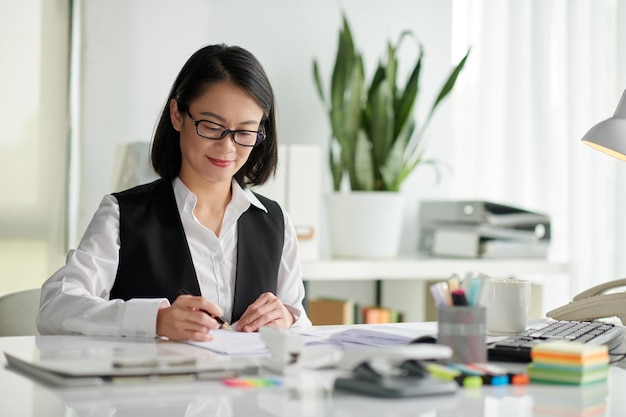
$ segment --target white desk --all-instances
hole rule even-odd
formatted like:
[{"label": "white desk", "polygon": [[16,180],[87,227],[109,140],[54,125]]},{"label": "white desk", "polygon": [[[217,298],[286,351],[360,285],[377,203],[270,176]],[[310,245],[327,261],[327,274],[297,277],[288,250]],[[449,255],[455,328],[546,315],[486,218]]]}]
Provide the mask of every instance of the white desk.
[{"label": "white desk", "polygon": [[[283,387],[263,388],[229,388],[216,381],[147,384],[61,389],[42,385],[1,365],[0,370],[0,409],[2,416],[13,417],[125,417],[196,416],[243,417],[286,416],[320,417],[324,416],[347,417],[415,417],[447,416],[498,417],[575,415],[621,417],[626,414],[626,399],[622,391],[626,383],[626,369],[612,366],[605,399],[603,394],[600,404],[594,409],[580,410],[581,399],[594,391],[577,387],[541,385],[495,387],[485,386],[479,389],[461,389],[456,394],[425,398],[395,399],[380,399],[331,391],[334,371],[303,372],[299,377],[286,379]],[[57,343],[49,347],[49,337],[0,337],[0,351],[11,350],[27,351],[39,347],[69,356],[79,348],[75,338],[72,343]],[[94,349],[106,350],[119,344],[129,348],[152,352],[159,347],[171,348],[169,342],[148,340],[137,343],[124,338],[96,339],[86,337],[80,342],[82,350],[90,342]],[[0,365],[6,364],[2,353]],[[423,328],[423,324],[413,324],[418,328]],[[187,345],[183,349],[197,349]]]}]

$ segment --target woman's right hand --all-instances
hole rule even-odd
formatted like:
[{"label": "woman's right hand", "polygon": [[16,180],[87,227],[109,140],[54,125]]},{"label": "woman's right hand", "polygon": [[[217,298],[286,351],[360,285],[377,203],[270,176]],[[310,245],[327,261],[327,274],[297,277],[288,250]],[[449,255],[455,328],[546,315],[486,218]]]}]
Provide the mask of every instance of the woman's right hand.
[{"label": "woman's right hand", "polygon": [[213,335],[209,331],[217,329],[221,326],[211,315],[218,316],[222,316],[222,311],[217,305],[206,299],[200,296],[186,295],[180,295],[171,306],[162,306],[158,311],[157,316],[156,331],[159,336],[166,337],[171,340],[182,341],[188,340],[199,341],[209,341],[213,340]]}]

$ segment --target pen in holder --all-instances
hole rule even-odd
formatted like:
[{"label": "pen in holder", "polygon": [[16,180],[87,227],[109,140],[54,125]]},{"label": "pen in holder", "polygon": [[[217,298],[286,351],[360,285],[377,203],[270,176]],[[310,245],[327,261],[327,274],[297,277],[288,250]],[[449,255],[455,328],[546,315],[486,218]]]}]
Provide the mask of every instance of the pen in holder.
[{"label": "pen in holder", "polygon": [[482,306],[453,306],[441,304],[438,307],[438,343],[449,346],[453,351],[453,355],[449,362],[456,363],[462,363],[483,362],[487,362],[486,339],[486,308]]}]

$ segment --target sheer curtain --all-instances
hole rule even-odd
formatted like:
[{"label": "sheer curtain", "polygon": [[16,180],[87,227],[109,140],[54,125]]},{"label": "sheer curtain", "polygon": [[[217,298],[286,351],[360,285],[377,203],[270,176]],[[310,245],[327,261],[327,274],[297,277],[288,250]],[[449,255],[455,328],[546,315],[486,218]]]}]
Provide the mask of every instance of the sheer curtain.
[{"label": "sheer curtain", "polygon": [[619,162],[582,144],[579,140],[592,125],[612,115],[625,86],[618,81],[618,9],[624,5],[616,0],[538,0],[530,1],[508,0],[455,0],[453,8],[453,53],[471,47],[472,51],[465,76],[454,98],[454,173],[451,191],[455,198],[474,197],[506,202],[549,213],[552,217],[553,236],[550,255],[553,260],[570,261],[570,292],[575,293],[604,281],[615,279],[619,264],[615,248],[625,245],[618,239],[616,209],[625,197],[616,180],[620,175]]}]

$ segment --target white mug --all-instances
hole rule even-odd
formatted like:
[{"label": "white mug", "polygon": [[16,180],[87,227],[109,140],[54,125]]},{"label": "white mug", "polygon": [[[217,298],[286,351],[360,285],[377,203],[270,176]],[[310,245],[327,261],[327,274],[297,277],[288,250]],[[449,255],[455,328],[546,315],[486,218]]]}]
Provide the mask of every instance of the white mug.
[{"label": "white mug", "polygon": [[527,325],[530,302],[530,281],[512,278],[500,279],[492,278],[483,284],[487,284],[482,299],[483,303],[487,309],[487,332],[491,334],[497,334],[518,333],[525,330]]}]

